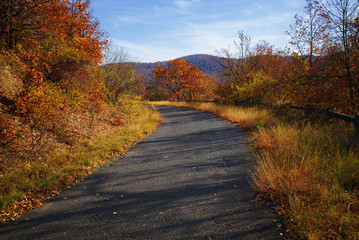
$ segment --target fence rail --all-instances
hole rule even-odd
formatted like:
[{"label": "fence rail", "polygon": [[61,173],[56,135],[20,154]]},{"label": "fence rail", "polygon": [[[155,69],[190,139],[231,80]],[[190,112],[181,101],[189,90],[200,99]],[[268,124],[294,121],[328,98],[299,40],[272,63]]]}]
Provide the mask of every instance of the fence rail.
[{"label": "fence rail", "polygon": [[[319,109],[315,108],[310,109],[313,111],[313,110],[319,113],[323,114],[328,122],[332,119],[334,118],[339,119],[344,121],[353,123],[356,130],[359,135],[359,114],[358,114],[354,116],[349,115],[337,112],[336,112],[331,108],[327,108],[324,110]],[[283,106],[288,106],[292,109],[299,110],[306,110],[306,108],[300,106],[296,106],[291,104],[287,104]]]},{"label": "fence rail", "polygon": [[[327,108],[324,110],[317,108],[310,107],[308,108],[300,106],[293,105],[290,103],[285,104],[280,106],[276,106],[266,103],[257,103],[254,105],[261,105],[266,107],[275,108],[283,108],[288,107],[291,109],[305,111],[309,113],[311,113],[316,112],[325,116],[327,122],[330,122],[332,118],[333,119],[339,119],[344,121],[353,123],[357,133],[359,134],[359,114],[353,116],[337,112],[336,112],[331,108]],[[239,101],[235,103],[235,105],[239,105],[246,104],[246,102],[241,102]],[[210,102],[212,101],[207,101]]]}]

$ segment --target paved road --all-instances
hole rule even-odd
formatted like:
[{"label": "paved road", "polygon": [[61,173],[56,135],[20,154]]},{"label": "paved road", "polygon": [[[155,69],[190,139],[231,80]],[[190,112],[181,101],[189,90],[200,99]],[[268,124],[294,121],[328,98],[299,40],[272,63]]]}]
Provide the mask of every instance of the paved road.
[{"label": "paved road", "polygon": [[76,186],[45,202],[43,206],[23,216],[15,222],[0,225],[0,239],[164,239],[168,240],[173,239],[280,239],[281,230],[277,226],[280,221],[272,209],[263,202],[255,203],[250,202],[257,196],[250,186],[248,172],[253,155],[248,140],[248,135],[232,124],[221,120],[211,115],[191,110],[166,107],[160,107],[159,111],[163,114],[165,121],[156,132],[130,150],[127,155],[101,168]]}]

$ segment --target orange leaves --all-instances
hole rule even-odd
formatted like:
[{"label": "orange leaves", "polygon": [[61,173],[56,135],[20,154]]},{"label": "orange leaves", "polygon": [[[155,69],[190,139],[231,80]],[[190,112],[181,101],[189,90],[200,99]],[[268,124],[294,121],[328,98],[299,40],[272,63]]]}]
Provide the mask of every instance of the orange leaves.
[{"label": "orange leaves", "polygon": [[[233,58],[227,51],[226,53],[228,57],[223,61],[224,69],[223,76],[226,82],[219,84],[217,91],[220,101],[267,102],[276,102],[282,100],[282,94],[280,86],[285,71],[286,63],[285,55],[281,52],[276,50],[267,41],[261,41],[254,49],[249,52],[247,51],[244,59],[239,59]],[[239,49],[240,53],[243,50]]]},{"label": "orange leaves", "polygon": [[[12,0],[0,5],[0,47],[5,47],[16,50],[21,58],[28,66],[31,70],[30,74],[31,83],[33,79],[49,78],[53,81],[60,80],[52,75],[63,78],[65,74],[59,74],[68,72],[72,73],[79,68],[86,67],[90,61],[98,65],[102,59],[102,51],[107,46],[107,41],[99,28],[99,24],[96,19],[92,17],[89,10],[90,4],[90,0],[80,0],[48,1],[38,0],[28,1]],[[31,77],[33,74],[42,74],[42,77],[37,76]]]},{"label": "orange leaves", "polygon": [[[16,137],[16,132],[12,125],[10,120],[8,116],[6,116],[0,112],[0,148],[2,148],[4,146],[10,147],[8,145],[14,141]],[[11,149],[14,146],[10,146]]]},{"label": "orange leaves", "polygon": [[42,72],[35,69],[29,69],[25,70],[25,78],[24,78],[26,86],[27,85],[33,84],[37,85],[41,85],[43,82],[44,78],[44,74]]},{"label": "orange leaves", "polygon": [[38,86],[34,86],[30,88],[24,95],[18,98],[16,103],[17,105],[18,113],[25,117],[25,119],[29,120],[36,126],[43,123],[51,121],[53,118],[63,105],[62,92],[58,87],[44,84]]},{"label": "orange leaves", "polygon": [[210,97],[210,92],[208,88],[210,85],[206,78],[206,75],[199,70],[198,66],[192,64],[182,59],[176,59],[165,63],[167,64],[162,66],[158,61],[157,66],[152,72],[156,79],[156,82],[162,87],[168,90],[168,98],[172,99],[183,100],[198,100],[202,98]]}]

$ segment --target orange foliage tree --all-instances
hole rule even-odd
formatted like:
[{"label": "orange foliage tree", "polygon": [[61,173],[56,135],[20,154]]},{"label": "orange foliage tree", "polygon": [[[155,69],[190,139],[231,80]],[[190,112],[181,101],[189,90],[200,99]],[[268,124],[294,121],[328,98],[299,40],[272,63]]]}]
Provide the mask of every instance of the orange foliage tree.
[{"label": "orange foliage tree", "polygon": [[220,63],[223,68],[222,74],[224,78],[224,81],[218,85],[216,92],[219,101],[234,102],[241,102],[252,103],[269,102],[274,103],[282,100],[282,95],[280,86],[281,84],[286,63],[286,59],[284,53],[277,51],[267,41],[262,41],[256,45],[256,47],[252,49],[250,47],[250,37],[243,32],[239,32],[238,41],[234,41],[236,55],[231,54],[230,49],[223,49],[221,53],[223,57],[220,59]]},{"label": "orange foliage tree", "polygon": [[20,0],[8,0],[0,3],[0,47],[17,51],[23,60],[29,67],[26,74],[26,78],[30,84],[34,83],[36,84],[41,83],[44,78],[55,82],[67,77],[81,67],[86,67],[91,62],[100,63],[102,58],[102,51],[106,46],[107,43],[103,33],[100,31],[98,22],[89,12],[90,0],[57,0],[53,1],[47,0],[34,0],[30,1]]},{"label": "orange foliage tree", "polygon": [[188,62],[183,59],[176,59],[171,61],[170,61],[163,65],[157,62],[157,68],[153,69],[152,72],[155,77],[156,83],[168,91],[167,97],[170,99],[183,100],[203,100],[211,98],[213,93],[210,88],[211,82],[206,78],[206,74],[202,73],[197,66],[192,64]]},{"label": "orange foliage tree", "polygon": [[225,81],[220,84],[217,92],[221,101],[258,102],[268,102],[276,104],[282,104],[287,102],[309,108],[318,108],[323,109],[331,107],[345,113],[354,114],[359,111],[359,66],[358,62],[359,50],[358,38],[359,26],[358,21],[359,2],[350,0],[330,0],[323,2],[312,0],[307,0],[304,9],[304,16],[295,15],[295,23],[291,25],[288,33],[291,37],[290,43],[291,48],[284,51],[275,51],[274,47],[265,42],[261,42],[253,49],[249,48],[250,37],[242,32],[238,33],[239,39],[234,41],[235,47],[235,55],[225,48],[220,54],[224,57],[220,61],[223,68],[222,74]]},{"label": "orange foliage tree", "polygon": [[295,15],[295,25],[291,25],[289,33],[291,37],[290,43],[296,51],[292,55],[288,62],[286,87],[285,91],[289,102],[304,106],[322,108],[332,107],[348,113],[355,113],[359,110],[358,99],[358,89],[355,57],[357,49],[355,46],[355,19],[359,5],[357,2],[348,0],[328,1],[322,3],[312,0],[307,0],[303,17]]},{"label": "orange foliage tree", "polygon": [[[105,34],[100,30],[98,21],[90,14],[90,0],[8,0],[0,2],[0,50],[12,52],[19,56],[23,65],[22,76],[23,87],[14,100],[14,108],[21,119],[35,129],[41,129],[64,132],[63,126],[70,122],[70,112],[84,115],[92,131],[95,115],[101,112],[105,99],[105,91],[100,74],[99,65],[103,58],[102,51],[108,46]],[[63,123],[55,120],[60,118]],[[67,132],[74,132],[70,128]],[[69,108],[77,110],[67,110]]]}]

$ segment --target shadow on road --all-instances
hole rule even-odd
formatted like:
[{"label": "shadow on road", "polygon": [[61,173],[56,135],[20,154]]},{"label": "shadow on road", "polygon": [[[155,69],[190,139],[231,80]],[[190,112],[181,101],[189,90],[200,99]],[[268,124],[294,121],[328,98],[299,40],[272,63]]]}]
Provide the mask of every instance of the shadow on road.
[{"label": "shadow on road", "polygon": [[252,150],[249,146],[248,135],[240,130],[232,124],[223,121],[211,115],[190,110],[165,107],[159,109],[166,120],[155,133],[131,149],[126,157],[122,157],[100,169],[79,184],[46,202],[42,207],[22,217],[15,222],[0,225],[0,235],[2,239],[280,239],[280,220],[263,201],[255,204],[250,201],[256,198],[256,194],[249,184],[249,171],[251,167]]}]

